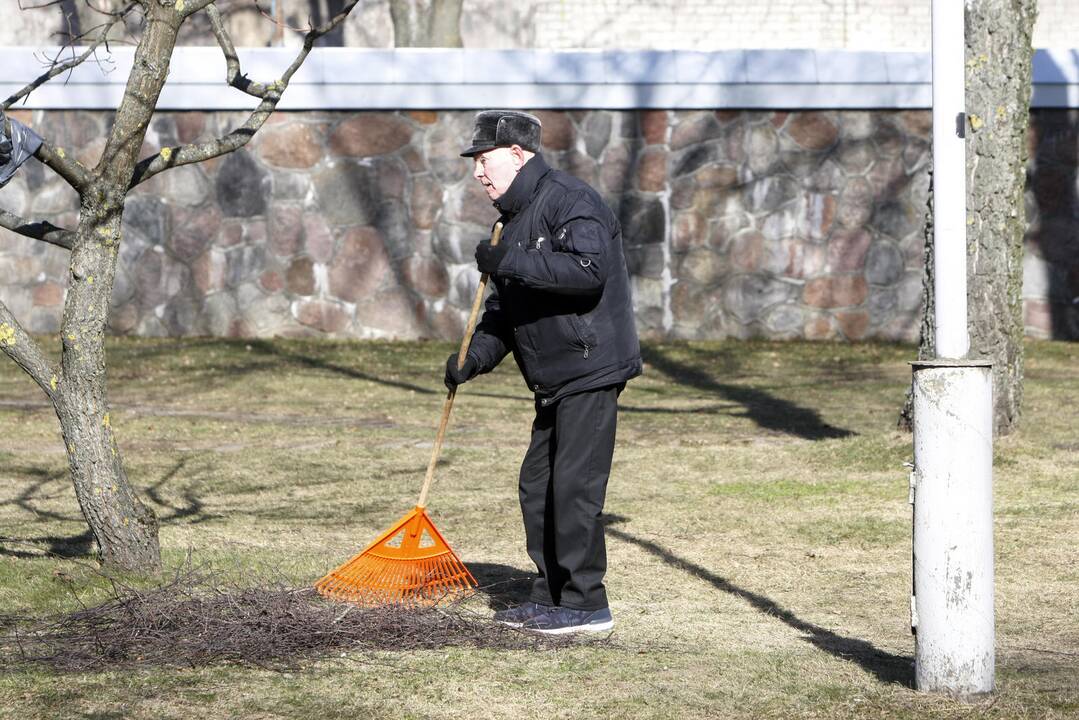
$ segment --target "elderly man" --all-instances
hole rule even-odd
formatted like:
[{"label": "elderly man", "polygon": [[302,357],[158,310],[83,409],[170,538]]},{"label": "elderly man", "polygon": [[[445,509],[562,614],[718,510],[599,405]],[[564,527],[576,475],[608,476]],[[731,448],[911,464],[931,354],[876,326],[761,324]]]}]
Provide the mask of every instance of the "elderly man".
[{"label": "elderly man", "polygon": [[614,447],[618,396],[627,381],[641,373],[642,366],[618,221],[595,190],[574,177],[549,167],[540,153],[541,122],[534,115],[512,111],[483,111],[476,116],[471,146],[461,154],[474,162],[473,174],[499,211],[504,230],[500,244],[481,243],[475,250],[478,269],[492,276],[494,286],[461,370],[455,353],[446,362],[446,385],[452,388],[494,368],[510,352],[535,398],[536,413],[529,446],[520,471],[519,489],[528,553],[539,571],[527,603],[495,613],[496,620],[545,633],[606,630],[614,626],[604,586],[606,558],[602,512]]}]

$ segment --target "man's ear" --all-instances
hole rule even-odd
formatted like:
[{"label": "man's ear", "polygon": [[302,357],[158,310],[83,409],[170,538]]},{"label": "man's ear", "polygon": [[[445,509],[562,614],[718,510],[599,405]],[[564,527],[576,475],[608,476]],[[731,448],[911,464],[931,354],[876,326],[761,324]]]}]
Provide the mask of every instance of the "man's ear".
[{"label": "man's ear", "polygon": [[510,151],[513,156],[515,161],[514,163],[518,171],[526,162],[525,151],[520,145],[515,144],[510,146]]}]

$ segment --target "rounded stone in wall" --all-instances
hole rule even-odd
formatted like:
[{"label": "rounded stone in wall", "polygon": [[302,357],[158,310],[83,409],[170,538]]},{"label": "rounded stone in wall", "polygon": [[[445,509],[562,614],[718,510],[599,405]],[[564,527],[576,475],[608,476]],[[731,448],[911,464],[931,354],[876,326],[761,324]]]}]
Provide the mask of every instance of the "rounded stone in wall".
[{"label": "rounded stone in wall", "polygon": [[792,339],[802,336],[805,320],[805,312],[803,308],[793,303],[785,303],[771,309],[765,316],[763,322],[770,338],[781,339]]},{"label": "rounded stone in wall", "polygon": [[696,146],[719,137],[723,134],[719,124],[713,113],[709,111],[699,111],[695,112],[675,112],[675,125],[672,130],[669,145],[672,151],[680,150],[691,146]]},{"label": "rounded stone in wall", "polygon": [[187,266],[171,258],[163,252],[149,251],[143,253],[134,269],[135,293],[141,307],[155,307],[176,296],[186,289],[189,283],[190,272]]},{"label": "rounded stone in wall", "polygon": [[339,334],[346,330],[350,323],[352,318],[346,309],[335,303],[321,300],[300,300],[292,305],[293,316],[301,324],[327,334]]},{"label": "rounded stone in wall", "polygon": [[837,335],[837,330],[833,319],[830,315],[823,313],[807,313],[803,330],[804,337],[808,340],[828,340],[835,339]]},{"label": "rounded stone in wall", "polygon": [[480,276],[475,265],[461,264],[447,267],[447,272],[453,277],[446,296],[447,302],[458,309],[470,309]]},{"label": "rounded stone in wall", "polygon": [[447,292],[449,285],[449,279],[443,264],[435,258],[428,256],[413,255],[405,260],[401,266],[403,280],[408,287],[427,297],[439,298]]},{"label": "rounded stone in wall", "polygon": [[205,201],[210,192],[210,183],[198,165],[194,164],[169,169],[161,174],[164,179],[164,185],[163,192],[170,202],[190,207],[198,206]]},{"label": "rounded stone in wall", "polygon": [[17,174],[9,183],[0,189],[0,206],[8,211],[17,215],[26,216],[29,212],[31,198],[25,181]]},{"label": "rounded stone in wall", "polygon": [[772,175],[760,178],[746,185],[743,191],[747,206],[751,212],[772,212],[786,204],[795,200],[801,196],[802,190],[798,182],[792,177],[788,175]]},{"label": "rounded stone in wall", "polygon": [[867,140],[843,141],[837,149],[836,156],[840,165],[846,173],[857,175],[865,173],[873,164],[876,159],[875,149],[871,142]]},{"label": "rounded stone in wall", "polygon": [[727,271],[725,264],[717,253],[708,248],[697,248],[686,254],[682,259],[677,274],[678,280],[685,280],[700,285],[710,285],[718,281]]},{"label": "rounded stone in wall", "polygon": [[853,228],[860,227],[868,223],[872,215],[874,207],[874,197],[871,186],[864,178],[853,178],[847,184],[840,196],[837,207],[836,218],[839,225],[846,228]]},{"label": "rounded stone in wall", "polygon": [[310,257],[300,256],[291,261],[285,274],[285,280],[287,291],[295,295],[308,296],[315,294],[315,278],[314,263]]},{"label": "rounded stone in wall", "polygon": [[366,157],[394,152],[409,143],[412,137],[413,129],[408,120],[390,112],[360,112],[339,123],[329,135],[329,147],[332,153],[350,157]]},{"label": "rounded stone in wall", "polygon": [[857,272],[864,268],[865,259],[871,240],[869,232],[862,228],[858,228],[850,230],[842,229],[834,233],[828,241],[828,268],[835,272]]},{"label": "rounded stone in wall", "polygon": [[472,113],[441,113],[438,123],[425,134],[424,149],[428,165],[441,182],[451,184],[463,179],[472,173],[472,160],[460,157],[460,153],[467,148],[472,135]]},{"label": "rounded stone in wall", "polygon": [[79,207],[78,193],[63,181],[56,177],[32,194],[32,214],[37,215],[53,215],[69,211]]},{"label": "rounded stone in wall", "polygon": [[193,280],[196,288],[203,294],[211,293],[223,288],[225,284],[226,262],[224,250],[211,247],[194,261],[191,266]]},{"label": "rounded stone in wall", "polygon": [[632,185],[634,157],[640,150],[634,145],[623,142],[610,146],[605,153],[599,168],[599,179],[602,189],[611,193],[620,193]]},{"label": "rounded stone in wall", "polygon": [[259,278],[267,264],[266,257],[266,250],[264,244],[255,244],[230,248],[225,251],[225,283],[227,287],[238,287],[247,283],[253,283]]},{"label": "rounded stone in wall", "polygon": [[874,324],[879,325],[888,321],[895,313],[898,307],[898,291],[893,287],[878,288],[871,288],[869,296],[865,304],[866,309]]},{"label": "rounded stone in wall", "polygon": [[239,314],[235,298],[226,293],[216,293],[204,299],[202,315],[202,323],[210,335],[216,337],[228,337],[233,335],[232,331]]},{"label": "rounded stone in wall", "polygon": [[[450,221],[474,224],[480,226],[492,224],[498,216],[498,212],[492,207],[492,202],[484,189],[477,181],[467,181],[458,184],[448,189],[445,194],[445,202],[443,213],[446,219]],[[437,200],[433,199],[438,205],[442,205],[442,188],[436,183],[430,183],[429,191],[434,197],[437,193]]]},{"label": "rounded stone in wall", "polygon": [[624,254],[628,270],[631,275],[638,275],[651,278],[662,278],[665,263],[662,246],[657,244],[624,247]]},{"label": "rounded stone in wall", "polygon": [[135,295],[135,285],[131,276],[131,272],[127,266],[118,263],[114,276],[113,285],[111,293],[110,304],[115,307],[127,302]]},{"label": "rounded stone in wall", "polygon": [[811,306],[821,308],[851,307],[860,305],[868,295],[868,287],[864,278],[856,275],[833,275],[813,279],[806,282],[802,294],[804,303]]},{"label": "rounded stone in wall", "polygon": [[664,189],[667,179],[667,153],[660,149],[651,149],[645,151],[640,158],[637,175],[637,183],[638,189],[648,192],[658,192]]},{"label": "rounded stone in wall", "polygon": [[476,245],[488,235],[485,229],[475,225],[467,225],[442,221],[437,225],[433,240],[433,248],[435,255],[448,264],[460,264],[473,262]]},{"label": "rounded stone in wall", "polygon": [[171,298],[166,304],[161,320],[167,332],[170,337],[180,337],[190,334],[206,334],[200,327],[202,319],[202,308],[200,300],[189,293],[185,292]]},{"label": "rounded stone in wall", "polygon": [[610,113],[602,110],[596,110],[588,114],[581,126],[581,132],[587,154],[594,158],[599,158],[609,142],[611,137],[612,121]]},{"label": "rounded stone in wall", "polygon": [[779,160],[779,146],[778,137],[773,127],[769,124],[759,124],[749,128],[745,138],[745,149],[748,166],[752,173],[759,178],[770,174]]},{"label": "rounded stone in wall", "polygon": [[897,281],[904,271],[904,260],[901,252],[894,244],[885,240],[879,240],[869,248],[866,258],[865,270],[866,280],[874,285],[889,285]]},{"label": "rounded stone in wall", "polygon": [[110,333],[118,335],[128,334],[137,326],[139,318],[138,305],[134,302],[126,302],[111,309],[109,314],[107,326]]},{"label": "rounded stone in wall", "polygon": [[564,151],[572,148],[575,140],[575,131],[568,115],[561,111],[536,111],[535,115],[540,119],[542,127],[541,134],[542,150],[547,151]]},{"label": "rounded stone in wall", "polygon": [[685,149],[671,153],[671,176],[676,178],[694,173],[710,164],[715,163],[723,159],[718,146],[714,143],[692,145]]},{"label": "rounded stone in wall", "polygon": [[874,228],[881,233],[895,239],[903,239],[921,229],[921,222],[908,203],[896,201],[890,201],[878,205],[875,209],[871,221]]},{"label": "rounded stone in wall", "polygon": [[261,158],[269,165],[281,168],[303,169],[312,167],[322,158],[323,152],[321,136],[308,124],[304,123],[291,122],[264,128],[258,133],[259,141],[258,150]]},{"label": "rounded stone in wall", "polygon": [[889,116],[883,113],[875,113],[874,118],[875,126],[873,140],[877,153],[886,157],[893,157],[899,155],[902,151],[904,143],[903,135],[895,126]]},{"label": "rounded stone in wall", "polygon": [[[410,206],[412,221],[417,228],[424,229],[432,229],[443,207],[443,186],[429,175],[414,177],[410,201]],[[483,194],[484,200],[488,199],[485,192]]]},{"label": "rounded stone in wall", "polygon": [[331,162],[314,174],[314,182],[319,207],[331,225],[365,225],[371,223],[377,215],[381,198],[377,174],[372,167],[351,161],[341,161]]},{"label": "rounded stone in wall", "polygon": [[834,118],[827,113],[810,111],[794,112],[791,118],[784,128],[785,132],[802,148],[813,151],[825,151],[835,144],[839,135],[839,130]]},{"label": "rounded stone in wall", "polygon": [[173,254],[185,262],[191,262],[209,246],[218,233],[221,218],[217,208],[211,207],[194,210],[176,207],[173,211],[173,230],[168,238],[167,245]]},{"label": "rounded stone in wall", "polygon": [[382,236],[372,227],[357,227],[349,230],[341,240],[340,248],[329,269],[329,290],[331,295],[346,301],[355,303],[368,298],[378,289],[389,274],[390,266],[390,259],[386,251]]},{"label": "rounded stone in wall", "polygon": [[266,199],[270,194],[270,174],[252,158],[247,151],[241,149],[228,154],[218,169],[216,181],[216,188],[218,203],[224,215],[234,217],[248,217],[264,214],[266,210]]},{"label": "rounded stone in wall", "polygon": [[896,284],[898,310],[902,314],[921,312],[923,300],[923,276],[921,271],[910,271],[905,273]]},{"label": "rounded stone in wall", "polygon": [[240,318],[257,337],[264,337],[279,333],[284,329],[297,326],[291,315],[290,301],[283,295],[266,295],[252,283],[245,283],[237,288],[235,295],[240,314]]},{"label": "rounded stone in wall", "polygon": [[666,236],[667,215],[662,203],[657,199],[636,195],[624,196],[623,203],[618,213],[623,230],[624,244],[628,247],[651,244],[662,243]]},{"label": "rounded stone in wall", "polygon": [[382,203],[379,207],[374,223],[382,237],[384,246],[391,259],[400,259],[408,256],[417,250],[413,245],[414,231],[410,222],[408,211],[403,202],[394,200]]},{"label": "rounded stone in wall", "polygon": [[362,336],[373,337],[383,337],[401,339],[413,339],[424,335],[420,318],[423,313],[423,303],[404,290],[399,288],[384,290],[368,301],[356,305],[356,323],[358,331]]},{"label": "rounded stone in wall", "polygon": [[271,174],[274,201],[303,201],[307,199],[311,190],[311,176],[308,172],[281,170],[273,170]]},{"label": "rounded stone in wall", "polygon": [[780,280],[758,274],[741,274],[733,277],[724,283],[723,292],[724,308],[742,323],[758,321],[766,310],[790,299],[794,290],[793,286]]}]

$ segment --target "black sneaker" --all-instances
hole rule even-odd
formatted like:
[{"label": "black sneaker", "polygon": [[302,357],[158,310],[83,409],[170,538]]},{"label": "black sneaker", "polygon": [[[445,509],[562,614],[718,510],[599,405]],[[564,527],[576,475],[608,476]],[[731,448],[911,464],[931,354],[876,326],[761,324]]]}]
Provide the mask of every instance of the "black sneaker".
[{"label": "black sneaker", "polygon": [[613,620],[609,607],[594,611],[586,610],[578,610],[562,607],[554,607],[547,612],[526,621],[521,625],[522,629],[529,630],[545,634],[564,634],[578,632],[600,632],[610,630],[613,626]]},{"label": "black sneaker", "polygon": [[519,627],[525,622],[540,615],[542,615],[553,609],[553,607],[529,601],[517,606],[502,610],[494,613],[493,619],[497,622],[514,627]]}]

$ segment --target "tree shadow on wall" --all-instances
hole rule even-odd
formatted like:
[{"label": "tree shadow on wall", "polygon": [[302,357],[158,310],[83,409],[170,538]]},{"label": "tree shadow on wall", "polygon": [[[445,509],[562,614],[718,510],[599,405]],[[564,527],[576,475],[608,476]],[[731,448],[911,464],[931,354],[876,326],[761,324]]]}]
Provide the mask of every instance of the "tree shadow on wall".
[{"label": "tree shadow on wall", "polygon": [[[1050,339],[1079,340],[1079,196],[1076,185],[1079,169],[1079,113],[1072,109],[1043,108],[1031,110],[1030,123],[1035,137],[1034,156],[1028,174],[1028,188],[1033,196],[1038,221],[1029,224],[1026,239],[1034,256],[1042,260],[1045,277],[1024,273],[1025,292],[1043,290],[1049,313]],[[1040,54],[1038,59],[1044,71],[1045,63],[1053,63],[1048,55]],[[1063,83],[1064,73],[1053,64],[1048,74],[1058,74]],[[1079,67],[1079,52],[1072,52],[1075,63]],[[1031,287],[1031,283],[1044,282],[1044,288]]]},{"label": "tree shadow on wall", "polygon": [[914,687],[914,670],[912,657],[881,650],[868,641],[844,636],[802,619],[769,597],[743,588],[704,567],[688,561],[654,542],[640,538],[615,526],[628,520],[618,515],[605,515],[607,535],[634,545],[650,553],[669,565],[707,582],[717,589],[745,601],[758,611],[776,619],[802,634],[802,639],[834,657],[853,662],[885,683],[897,683],[906,687]]},{"label": "tree shadow on wall", "polygon": [[645,345],[642,349],[642,356],[645,362],[674,381],[720,397],[743,408],[745,415],[763,429],[780,432],[811,440],[848,437],[855,435],[853,431],[833,426],[823,420],[818,411],[803,407],[756,388],[719,382],[714,379],[710,373],[692,364],[676,360],[661,349]]}]

